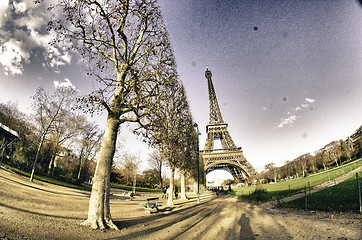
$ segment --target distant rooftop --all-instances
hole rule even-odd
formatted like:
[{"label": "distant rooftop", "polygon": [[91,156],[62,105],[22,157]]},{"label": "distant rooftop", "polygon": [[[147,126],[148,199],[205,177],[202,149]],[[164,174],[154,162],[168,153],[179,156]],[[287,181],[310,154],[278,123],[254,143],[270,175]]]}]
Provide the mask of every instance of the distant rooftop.
[{"label": "distant rooftop", "polygon": [[18,133],[15,131],[11,129],[5,125],[1,123],[0,124],[0,132],[4,132],[8,134],[13,136],[14,137],[19,137]]}]

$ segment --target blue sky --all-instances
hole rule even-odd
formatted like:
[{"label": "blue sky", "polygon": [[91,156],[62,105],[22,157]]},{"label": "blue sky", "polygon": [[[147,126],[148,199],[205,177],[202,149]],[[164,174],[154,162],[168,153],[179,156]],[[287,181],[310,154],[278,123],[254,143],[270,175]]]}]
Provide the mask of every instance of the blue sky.
[{"label": "blue sky", "polygon": [[[302,154],[315,151],[334,140],[344,139],[355,131],[362,123],[362,7],[357,1],[342,0],[338,1],[322,0],[308,1],[286,0],[263,1],[169,0],[161,0],[159,3],[169,31],[177,62],[179,74],[185,85],[194,119],[200,126],[200,149],[204,146],[208,121],[208,94],[205,70],[207,64],[213,75],[213,81],[223,118],[229,125],[229,131],[236,145],[243,148],[245,157],[259,170],[272,161],[280,166],[287,160],[292,160]],[[30,98],[40,84],[50,90],[54,85],[54,81],[63,82],[70,81],[84,94],[94,89],[85,79],[85,68],[79,59],[61,47],[50,46],[48,42],[52,33],[45,30],[50,16],[42,4],[34,5],[33,0],[3,0],[0,4],[0,101],[17,101],[21,110],[26,111],[30,106]],[[134,140],[130,147],[142,152],[141,156],[145,157],[148,150]],[[104,126],[104,117],[99,116],[93,120]]]}]

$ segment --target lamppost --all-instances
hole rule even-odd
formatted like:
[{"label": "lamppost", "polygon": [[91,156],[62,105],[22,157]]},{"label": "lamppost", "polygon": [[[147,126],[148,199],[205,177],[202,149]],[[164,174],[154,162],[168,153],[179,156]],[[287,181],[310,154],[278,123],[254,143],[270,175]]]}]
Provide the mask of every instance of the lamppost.
[{"label": "lamppost", "polygon": [[197,174],[198,172],[197,179],[197,202],[200,203],[199,192],[199,168],[200,170],[199,165],[199,135],[201,135],[200,131],[199,133],[198,124],[196,123],[194,123],[194,127],[196,128],[197,138]]}]

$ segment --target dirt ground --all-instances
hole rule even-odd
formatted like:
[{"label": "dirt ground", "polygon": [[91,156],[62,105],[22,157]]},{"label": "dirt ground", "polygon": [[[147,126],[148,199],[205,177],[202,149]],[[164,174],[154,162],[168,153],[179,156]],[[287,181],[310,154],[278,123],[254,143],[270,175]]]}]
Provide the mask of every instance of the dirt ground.
[{"label": "dirt ground", "polygon": [[295,211],[280,209],[268,208],[263,205],[258,205],[244,202],[229,196],[217,196],[212,193],[205,193],[201,195],[201,201],[198,205],[195,194],[189,193],[189,201],[175,200],[175,205],[171,207],[166,206],[166,199],[159,199],[163,205],[157,213],[146,213],[141,205],[145,203],[145,199],[150,196],[162,196],[155,194],[138,194],[132,202],[121,190],[112,189],[111,210],[113,218],[120,231],[110,230],[93,230],[80,224],[87,216],[89,192],[71,189],[36,181],[32,183],[25,178],[0,168],[0,239],[142,239],[362,239],[362,214],[349,214]]}]

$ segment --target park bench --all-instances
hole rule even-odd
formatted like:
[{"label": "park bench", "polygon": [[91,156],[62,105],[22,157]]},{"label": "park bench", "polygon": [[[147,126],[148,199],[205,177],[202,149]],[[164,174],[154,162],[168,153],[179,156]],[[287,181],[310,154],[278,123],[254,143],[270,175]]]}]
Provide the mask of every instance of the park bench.
[{"label": "park bench", "polygon": [[[156,209],[158,212],[158,207],[163,205],[159,204],[158,203],[159,197],[150,197],[152,198],[147,198],[146,200],[146,204],[143,206],[147,212],[150,212],[151,209]],[[153,202],[154,201],[156,202]]]}]

